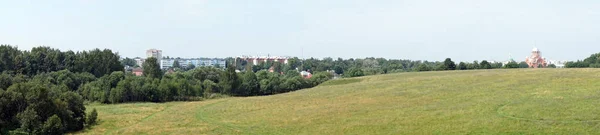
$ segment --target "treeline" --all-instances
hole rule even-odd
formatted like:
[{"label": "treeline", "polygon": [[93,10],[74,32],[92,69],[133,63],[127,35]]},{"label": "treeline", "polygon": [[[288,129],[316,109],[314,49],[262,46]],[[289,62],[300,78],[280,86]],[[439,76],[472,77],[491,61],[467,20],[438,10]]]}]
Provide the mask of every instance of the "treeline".
[{"label": "treeline", "polygon": [[581,60],[569,62],[565,63],[565,67],[568,68],[600,68],[600,53],[595,53],[597,54],[592,54],[591,56],[587,58],[582,61]]},{"label": "treeline", "polygon": [[60,50],[47,47],[35,47],[30,50],[32,51],[22,51],[15,47],[7,45],[0,45],[0,72],[7,71],[13,74],[21,74],[31,76],[41,73],[65,70],[65,69],[74,72],[85,72],[90,73],[98,77],[108,74],[114,71],[122,71],[124,67],[119,60],[119,55],[108,49],[103,50],[97,49],[89,51],[75,52],[71,51],[61,52]]},{"label": "treeline", "polygon": [[[236,73],[233,66],[225,70],[209,67],[200,67],[189,71],[167,74],[160,77],[151,72],[147,72],[144,77],[135,76],[121,72],[114,72],[82,86],[78,91],[86,100],[108,103],[138,102],[142,101],[155,102],[198,100],[202,98],[213,98],[220,95],[243,96],[247,96],[268,95],[287,92],[307,88],[313,87],[332,78],[332,74],[324,72],[316,73],[311,79],[304,79],[296,70],[290,70],[284,74],[268,72],[263,70],[256,73],[252,72],[248,72]],[[146,66],[145,69],[150,69]],[[157,73],[162,75],[162,72]]]},{"label": "treeline", "polygon": [[455,70],[495,69],[502,68],[528,68],[528,65],[524,62],[516,63],[518,62],[511,62],[505,65],[498,62],[489,62],[485,60],[481,61],[465,62],[456,63],[449,58],[443,61],[426,61],[402,60],[379,58],[349,59],[345,59],[339,58],[335,60],[331,58],[317,59],[313,58],[302,60],[296,57],[288,60],[288,64],[284,64],[277,62],[261,62],[256,65],[246,61],[240,60],[236,62],[231,57],[229,63],[237,63],[238,70],[245,71],[252,71],[256,72],[262,70],[267,70],[271,69],[275,72],[278,72],[297,69],[301,71],[310,71],[317,72],[332,71],[344,77],[351,77],[371,75],[392,73],[405,72],[434,71]]}]

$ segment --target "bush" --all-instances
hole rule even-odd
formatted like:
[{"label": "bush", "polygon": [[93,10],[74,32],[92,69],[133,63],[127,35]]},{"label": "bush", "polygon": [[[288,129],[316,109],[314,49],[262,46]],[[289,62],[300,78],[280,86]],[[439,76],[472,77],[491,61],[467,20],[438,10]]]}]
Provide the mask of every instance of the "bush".
[{"label": "bush", "polygon": [[86,123],[88,126],[91,125],[92,125],[96,124],[97,120],[97,114],[98,116],[97,111],[95,108],[94,108],[91,113],[87,116]]},{"label": "bush", "polygon": [[353,68],[351,69],[347,72],[345,74],[346,77],[358,77],[363,76],[365,75],[362,69],[357,68]]}]

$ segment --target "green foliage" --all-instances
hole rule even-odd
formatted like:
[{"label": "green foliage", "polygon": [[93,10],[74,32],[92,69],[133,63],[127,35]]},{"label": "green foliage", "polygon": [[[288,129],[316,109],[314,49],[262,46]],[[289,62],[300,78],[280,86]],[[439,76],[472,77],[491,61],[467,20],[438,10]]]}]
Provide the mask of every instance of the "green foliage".
[{"label": "green foliage", "polygon": [[282,82],[279,87],[281,91],[277,91],[277,93],[283,93],[295,90],[306,88],[309,87],[306,85],[308,85],[305,79],[300,76],[294,76],[296,77],[286,78],[285,78]]},{"label": "green foliage", "polygon": [[590,55],[587,59],[586,57],[583,61],[580,60],[576,61],[572,61],[565,63],[565,67],[568,68],[600,68],[600,53]]},{"label": "green foliage", "polygon": [[239,89],[234,93],[235,95],[244,96],[253,96],[258,95],[260,94],[260,90],[259,81],[257,77],[254,72],[247,72],[243,74],[242,79],[242,83]]},{"label": "green foliage", "polygon": [[416,70],[417,71],[431,71],[431,69],[427,64],[421,63],[423,64],[420,64]]},{"label": "green foliage", "polygon": [[316,86],[325,82],[333,78],[333,75],[331,73],[325,72],[318,72],[314,74],[313,75],[310,79],[308,83],[309,83],[307,87],[311,87]]},{"label": "green foliage", "polygon": [[362,70],[362,69],[357,68],[353,68],[351,69],[343,75],[347,76],[345,77],[358,77],[363,76],[365,75]]},{"label": "green foliage", "polygon": [[64,131],[63,125],[61,120],[57,115],[53,115],[44,123],[42,129],[42,133],[46,135],[61,135],[65,132]]},{"label": "green foliage", "polygon": [[519,68],[527,68],[530,66],[525,62],[520,62],[519,64]]},{"label": "green foliage", "polygon": [[455,64],[450,58],[446,58],[444,62],[443,63],[444,67],[443,70],[454,70],[456,69],[456,65]]},{"label": "green foliage", "polygon": [[6,89],[10,86],[12,85],[13,81],[12,76],[6,72],[2,72],[0,75],[0,89]]},{"label": "green foliage", "polygon": [[566,63],[565,62],[565,67],[568,68],[587,68],[591,65],[590,64],[582,61],[574,61],[576,62],[571,61]]},{"label": "green foliage", "polygon": [[159,62],[156,58],[152,57],[151,57],[147,59],[146,59],[142,67],[143,68],[143,72],[144,76],[152,78],[161,78],[163,74],[162,70],[160,68]]},{"label": "green foliage", "polygon": [[294,70],[290,70],[286,72],[285,71],[284,77],[287,78],[292,78],[297,76],[301,76],[301,75],[298,71]]},{"label": "green foliage", "polygon": [[21,125],[21,126],[18,130],[32,134],[39,134],[41,131],[40,127],[41,125],[40,118],[37,113],[33,108],[34,107],[28,107],[26,110],[18,114],[17,117],[18,118]]},{"label": "green foliage", "polygon": [[96,124],[97,120],[98,113],[97,112],[96,108],[94,108],[91,113],[87,116],[86,120],[86,124],[88,125],[92,125]]},{"label": "green foliage", "polygon": [[503,66],[505,67],[503,68],[519,68],[519,64],[513,61],[509,62]]},{"label": "green foliage", "polygon": [[214,82],[210,80],[204,80],[203,85],[204,91],[203,93],[204,97],[209,98],[214,93],[218,93],[219,89],[217,84]]},{"label": "green foliage", "polygon": [[474,69],[480,69],[480,66],[478,61],[474,61],[473,63],[469,63],[467,66],[467,69],[471,70]]},{"label": "green foliage", "polygon": [[188,64],[187,68],[186,66],[186,71],[192,70],[196,68],[197,67],[193,64]]},{"label": "green foliage", "polygon": [[181,68],[181,66],[178,59],[175,59],[173,64],[173,68]]},{"label": "green foliage", "polygon": [[335,65],[333,69],[336,74],[343,74],[344,73],[344,69],[341,67],[343,66],[337,65],[336,66]]},{"label": "green foliage", "polygon": [[463,62],[460,62],[457,69],[460,70],[467,70],[467,64]]},{"label": "green foliage", "polygon": [[96,101],[104,103],[109,103],[109,99],[110,92],[112,88],[116,87],[119,82],[125,79],[125,74],[121,71],[115,71],[109,75],[101,77],[96,81],[91,82],[83,85],[78,91],[85,99],[92,101]]},{"label": "green foliage", "polygon": [[0,45],[0,72],[5,71],[10,71],[16,74],[23,74],[31,76],[34,76],[40,73],[64,70],[66,69],[75,72],[87,72],[92,74],[97,77],[102,76],[114,71],[123,71],[123,66],[119,60],[119,55],[107,49],[103,50],[97,49],[75,53],[73,51],[61,52],[60,50],[47,47],[35,47],[30,50],[32,51],[21,51],[14,47],[7,45]]},{"label": "green foliage", "polygon": [[484,60],[480,63],[480,69],[492,69],[492,67],[488,61]]},{"label": "green foliage", "polygon": [[497,62],[493,62],[495,63],[490,63],[492,69],[494,69],[503,68],[503,66],[504,68],[503,63]]},{"label": "green foliage", "polygon": [[130,58],[126,58],[122,60],[121,59],[121,63],[123,66],[127,66],[132,67],[139,66],[135,60]]},{"label": "green foliage", "polygon": [[191,71],[192,77],[202,82],[205,80],[210,80],[213,82],[218,83],[223,71],[219,69],[211,67],[200,67]]},{"label": "green foliage", "polygon": [[221,94],[230,94],[233,92],[237,91],[238,88],[241,83],[237,74],[235,71],[235,67],[231,66],[229,67],[228,67],[226,71],[222,73],[221,78],[219,84],[222,89]]}]

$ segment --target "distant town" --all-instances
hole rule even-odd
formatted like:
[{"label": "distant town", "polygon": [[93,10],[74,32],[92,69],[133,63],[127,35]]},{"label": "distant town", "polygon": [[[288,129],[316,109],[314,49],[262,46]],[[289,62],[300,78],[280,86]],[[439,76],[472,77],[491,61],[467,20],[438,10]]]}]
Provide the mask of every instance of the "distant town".
[{"label": "distant town", "polygon": [[[142,71],[141,66],[147,58],[153,57],[158,59],[161,69],[168,70],[174,68],[176,62],[180,68],[199,67],[204,67],[227,68],[227,60],[224,58],[186,58],[163,56],[162,50],[154,49],[150,49],[146,51],[146,58],[136,57],[132,59],[135,60],[137,66],[133,67],[126,67],[126,69],[141,72]],[[568,61],[550,60],[542,56],[542,52],[537,48],[532,48],[531,55],[526,57],[524,61],[518,61],[509,56],[509,59],[504,61],[498,61],[490,60],[489,63],[502,63],[503,66],[511,62],[516,62],[524,65],[527,64],[527,66],[531,68],[546,67],[551,65],[557,68],[564,68]],[[262,62],[278,62],[284,64],[288,64],[288,60],[292,57],[286,56],[252,56],[245,55],[241,56],[235,57],[235,62],[239,61],[243,61],[249,63],[253,65],[258,65]]]}]

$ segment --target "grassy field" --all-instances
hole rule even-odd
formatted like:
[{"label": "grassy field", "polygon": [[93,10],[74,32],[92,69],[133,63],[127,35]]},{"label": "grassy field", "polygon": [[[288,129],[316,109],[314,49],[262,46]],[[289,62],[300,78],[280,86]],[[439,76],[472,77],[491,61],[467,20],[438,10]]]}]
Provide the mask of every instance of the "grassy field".
[{"label": "grassy field", "polygon": [[315,88],[271,96],[239,98],[228,98],[196,102],[144,103],[109,105],[95,104],[87,106],[88,110],[98,108],[100,124],[79,134],[492,134],[600,134],[600,69],[515,69],[513,70],[488,70],[408,73],[381,75],[330,81]]}]

